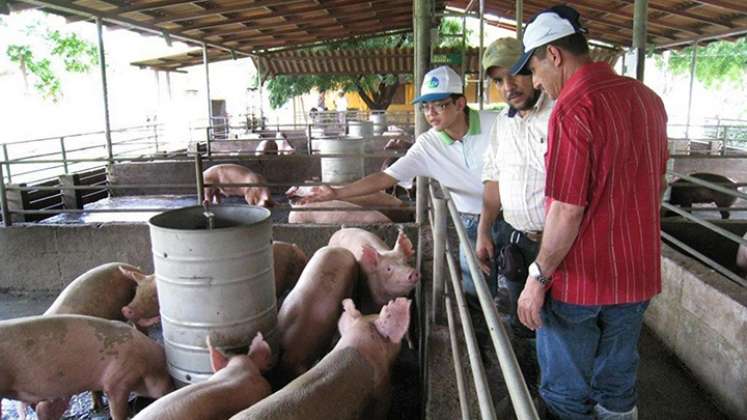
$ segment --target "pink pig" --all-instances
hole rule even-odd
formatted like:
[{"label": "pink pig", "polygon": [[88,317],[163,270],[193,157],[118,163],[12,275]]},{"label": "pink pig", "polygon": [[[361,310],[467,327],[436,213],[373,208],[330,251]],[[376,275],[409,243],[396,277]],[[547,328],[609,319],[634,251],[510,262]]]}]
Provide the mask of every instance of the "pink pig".
[{"label": "pink pig", "polygon": [[212,346],[209,336],[207,342],[211,358],[211,364],[214,374],[206,381],[184,387],[154,402],[137,415],[133,420],[181,420],[185,419],[218,420],[226,419],[271,394],[271,386],[261,374],[271,366],[271,350],[259,332],[251,343],[248,354],[228,357]]},{"label": "pink pig", "polygon": [[352,295],[353,288],[358,278],[358,265],[352,253],[344,248],[334,247],[323,247],[313,255],[303,272],[297,284],[286,298],[279,311],[277,324],[281,335],[278,371],[282,380],[289,381],[309,369],[330,347],[341,310],[341,302]]},{"label": "pink pig", "polygon": [[167,371],[165,355],[162,347],[135,329],[121,322],[80,315],[46,315],[0,321],[0,398],[11,398],[36,406],[37,413],[41,419],[55,419],[60,417],[67,406],[67,399],[72,395],[88,390],[106,392],[109,398],[111,415],[114,420],[125,420],[128,412],[127,398],[131,392],[152,398],[158,398],[173,390],[173,383]]},{"label": "pink pig", "polygon": [[[272,207],[274,204],[269,189],[263,186],[239,186],[235,187],[206,187],[204,191],[204,200],[209,203],[215,202],[220,203],[222,196],[237,196],[244,197],[248,204],[266,207]],[[267,183],[265,179],[262,175],[258,174],[243,166],[235,164],[221,164],[210,167],[203,172],[204,184],[256,183],[261,184]]]},{"label": "pink pig", "polygon": [[400,351],[402,338],[408,330],[410,318],[410,300],[399,298],[384,306],[378,315],[362,316],[350,299],[343,301],[344,311],[338,322],[338,327],[341,337],[332,351],[310,370],[270,396],[234,416],[229,420],[378,420],[386,418],[391,398],[391,369]]},{"label": "pink pig", "polygon": [[361,291],[361,307],[364,312],[371,313],[378,311],[383,305],[394,298],[408,295],[416,285],[420,277],[414,268],[407,263],[408,259],[414,254],[413,245],[404,232],[400,231],[394,248],[389,250],[385,243],[375,234],[359,228],[345,228],[335,232],[330,239],[329,245],[343,247],[351,251],[354,255],[360,266],[366,281]]}]

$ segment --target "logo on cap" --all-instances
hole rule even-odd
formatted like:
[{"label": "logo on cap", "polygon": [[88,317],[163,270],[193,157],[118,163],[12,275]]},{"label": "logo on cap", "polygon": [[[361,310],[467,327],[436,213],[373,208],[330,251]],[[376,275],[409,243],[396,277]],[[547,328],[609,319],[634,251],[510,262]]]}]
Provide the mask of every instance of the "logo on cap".
[{"label": "logo on cap", "polygon": [[435,88],[439,86],[439,80],[437,77],[433,77],[429,82],[428,86],[431,88]]}]

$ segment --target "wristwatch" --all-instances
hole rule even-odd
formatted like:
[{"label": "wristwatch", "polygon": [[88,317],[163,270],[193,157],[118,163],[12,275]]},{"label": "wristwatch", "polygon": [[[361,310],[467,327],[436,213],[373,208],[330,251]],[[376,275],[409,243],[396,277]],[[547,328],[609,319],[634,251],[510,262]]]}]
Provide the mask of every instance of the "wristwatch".
[{"label": "wristwatch", "polygon": [[528,268],[528,272],[529,276],[535,278],[538,282],[544,286],[548,286],[550,279],[543,274],[541,269],[538,263],[535,261],[530,264]]}]

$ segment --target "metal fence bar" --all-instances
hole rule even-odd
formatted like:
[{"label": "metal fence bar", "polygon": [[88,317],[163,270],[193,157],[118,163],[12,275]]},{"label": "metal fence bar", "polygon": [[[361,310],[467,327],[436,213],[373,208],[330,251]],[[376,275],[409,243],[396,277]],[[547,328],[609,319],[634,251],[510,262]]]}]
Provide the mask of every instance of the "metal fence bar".
[{"label": "metal fence bar", "polygon": [[469,240],[465,229],[460,220],[458,212],[451,198],[449,189],[442,186],[449,210],[460,241],[464,246],[467,261],[472,278],[476,288],[481,307],[485,316],[507,388],[518,419],[538,419],[538,415],[528,390],[509,339],[504,327],[498,318],[497,310],[495,306],[478,264],[474,249]]},{"label": "metal fence bar", "polygon": [[[4,156],[4,162],[6,166],[7,175],[8,183],[12,183],[11,170],[9,159],[9,157],[7,147],[8,143],[6,143],[2,145]],[[0,181],[3,181],[4,177],[0,177]]]},{"label": "metal fence bar", "polygon": [[4,179],[2,166],[0,164],[0,210],[2,214],[3,224],[6,227],[10,227],[12,223],[9,208],[8,209],[7,194]]},{"label": "metal fence bar", "polygon": [[747,287],[747,281],[719,263],[713,260],[667,233],[662,230],[661,236],[668,241],[681,248],[699,260],[734,282],[743,287]]},{"label": "metal fence bar", "polygon": [[455,296],[462,326],[464,333],[472,375],[476,390],[482,420],[496,420],[496,415],[487,381],[486,373],[481,359],[480,352],[468,309],[467,304],[457,271],[457,262],[456,264],[449,245],[447,241],[445,254],[450,274],[451,286]]},{"label": "metal fence bar", "polygon": [[703,226],[739,244],[747,246],[747,240],[729,231],[682,210],[677,207],[663,201],[662,207],[674,212],[685,218]]},{"label": "metal fence bar", "polygon": [[738,198],[747,199],[747,194],[727,188],[723,187],[722,186],[687,175],[682,174],[672,171],[667,171],[668,175],[669,174],[688,181],[728,195],[734,196]]},{"label": "metal fence bar", "polygon": [[434,185],[435,181],[431,179],[429,186],[431,204],[431,222],[433,241],[433,292],[431,318],[431,322],[440,323],[443,316],[443,307],[445,263],[445,244],[447,240],[447,221],[448,213],[445,201],[444,199],[436,197]]},{"label": "metal fence bar", "polygon": [[67,155],[65,145],[64,137],[60,137],[60,145],[63,164],[64,170],[64,174],[69,174],[69,170],[67,160]]},{"label": "metal fence bar", "polygon": [[464,371],[462,367],[461,356],[461,352],[457,341],[455,323],[451,299],[448,293],[444,297],[444,305],[446,309],[447,321],[449,332],[450,344],[455,373],[461,416],[462,420],[469,420],[469,408],[467,404],[467,395],[465,386]]}]

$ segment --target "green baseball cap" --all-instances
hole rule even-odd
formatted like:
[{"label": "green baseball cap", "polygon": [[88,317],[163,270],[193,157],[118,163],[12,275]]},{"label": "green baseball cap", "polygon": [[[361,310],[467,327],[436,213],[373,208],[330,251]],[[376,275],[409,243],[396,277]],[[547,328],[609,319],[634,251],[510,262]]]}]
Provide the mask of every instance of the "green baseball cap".
[{"label": "green baseball cap", "polygon": [[495,66],[510,69],[518,60],[522,53],[522,45],[520,41],[512,37],[503,37],[495,40],[484,50],[482,61],[482,66],[486,71]]}]

